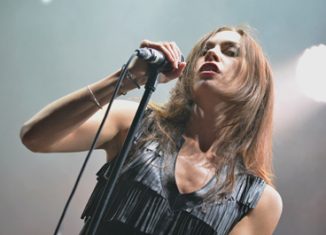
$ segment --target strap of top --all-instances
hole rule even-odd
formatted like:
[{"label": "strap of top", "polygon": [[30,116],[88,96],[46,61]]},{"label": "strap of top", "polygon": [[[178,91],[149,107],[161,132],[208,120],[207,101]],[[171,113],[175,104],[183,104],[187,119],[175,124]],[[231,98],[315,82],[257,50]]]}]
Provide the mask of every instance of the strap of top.
[{"label": "strap of top", "polygon": [[233,191],[236,193],[234,197],[237,201],[251,209],[251,208],[255,208],[257,204],[266,185],[265,181],[263,179],[256,176],[245,174],[247,175],[241,175],[239,178],[238,183],[235,190]]}]

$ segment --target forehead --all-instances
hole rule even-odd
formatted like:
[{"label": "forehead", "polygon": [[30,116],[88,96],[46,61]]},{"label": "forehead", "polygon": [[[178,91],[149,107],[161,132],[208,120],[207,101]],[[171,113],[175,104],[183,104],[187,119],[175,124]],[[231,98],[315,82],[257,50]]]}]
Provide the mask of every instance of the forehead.
[{"label": "forehead", "polygon": [[210,37],[207,41],[209,43],[217,43],[228,42],[232,42],[236,44],[240,44],[241,36],[238,32],[234,31],[221,31]]}]

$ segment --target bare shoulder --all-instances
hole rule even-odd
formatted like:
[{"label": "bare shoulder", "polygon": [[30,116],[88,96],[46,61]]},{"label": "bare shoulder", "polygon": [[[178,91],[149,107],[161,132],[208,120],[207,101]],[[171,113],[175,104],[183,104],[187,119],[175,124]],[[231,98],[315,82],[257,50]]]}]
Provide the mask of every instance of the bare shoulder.
[{"label": "bare shoulder", "polygon": [[280,195],[271,185],[266,185],[266,186],[256,207],[249,212],[248,215],[243,218],[234,228],[229,235],[259,235],[257,234],[272,235],[277,225],[281,215],[282,211],[282,200]]},{"label": "bare shoulder", "polygon": [[261,196],[261,198],[258,202],[256,209],[256,212],[259,213],[265,211],[265,209],[268,209],[270,211],[272,211],[280,215],[282,211],[282,200],[280,195],[275,188],[267,184]]},{"label": "bare shoulder", "polygon": [[266,234],[272,234],[276,227],[280,218],[282,211],[282,200],[280,195],[272,186],[268,185],[267,184],[256,207],[249,216],[251,216],[252,220],[253,226],[258,229],[261,229],[261,231],[266,231]]}]

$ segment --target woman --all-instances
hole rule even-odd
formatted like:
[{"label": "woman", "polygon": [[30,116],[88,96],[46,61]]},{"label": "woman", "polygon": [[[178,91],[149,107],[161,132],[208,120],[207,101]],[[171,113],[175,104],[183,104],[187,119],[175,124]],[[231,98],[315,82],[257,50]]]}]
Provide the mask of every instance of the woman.
[{"label": "woman", "polygon": [[[140,47],[149,47],[162,51],[173,67],[172,71],[163,75],[159,81],[166,82],[179,77],[177,84],[173,91],[169,102],[163,107],[153,106],[147,111],[114,192],[113,202],[100,226],[100,234],[226,234],[237,235],[272,234],[279,220],[282,208],[281,198],[272,185],[271,156],[273,101],[273,83],[269,65],[260,47],[243,29],[223,27],[207,34],[196,44],[185,62],[180,62],[181,52],[174,42],[157,43],[145,40]],[[21,132],[22,141],[31,150],[37,152],[63,152],[88,150],[104,112],[104,107],[112,95],[120,70],[110,76],[87,87],[66,96],[48,105],[24,125]],[[121,148],[137,107],[135,103],[124,101],[115,101],[96,148],[106,150],[108,162],[114,161]],[[122,84],[123,94],[136,87],[133,80],[141,84],[145,84],[147,63],[137,60],[129,69],[132,79],[126,79]],[[111,164],[107,162],[99,172],[99,181],[83,213],[86,223],[83,232],[87,227],[103,185],[103,174]]]}]

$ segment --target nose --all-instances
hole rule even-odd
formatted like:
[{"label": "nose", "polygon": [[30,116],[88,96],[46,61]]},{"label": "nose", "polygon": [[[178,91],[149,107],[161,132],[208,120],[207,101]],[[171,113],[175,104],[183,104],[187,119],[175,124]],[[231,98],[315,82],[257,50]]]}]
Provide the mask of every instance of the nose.
[{"label": "nose", "polygon": [[220,54],[218,50],[219,49],[215,47],[210,49],[209,49],[206,54],[205,59],[208,61],[220,61]]}]

